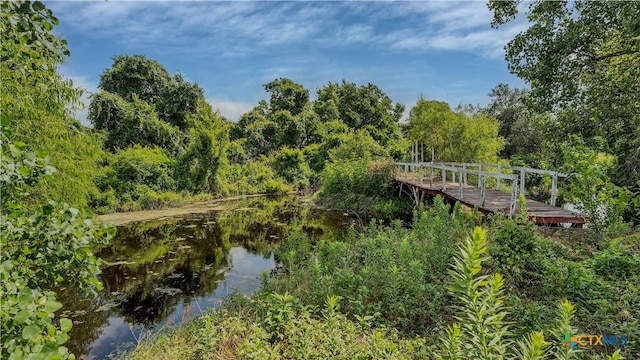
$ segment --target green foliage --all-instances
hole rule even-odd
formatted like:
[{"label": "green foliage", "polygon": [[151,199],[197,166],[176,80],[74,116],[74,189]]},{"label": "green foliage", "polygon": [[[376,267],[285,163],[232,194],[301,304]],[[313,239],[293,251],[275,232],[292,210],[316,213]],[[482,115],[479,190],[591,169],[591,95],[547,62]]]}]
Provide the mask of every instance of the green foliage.
[{"label": "green foliage", "polygon": [[101,285],[95,276],[100,270],[100,263],[91,251],[94,246],[106,243],[113,234],[113,229],[96,228],[90,219],[81,220],[78,216],[79,210],[50,201],[32,214],[21,207],[21,200],[28,195],[28,189],[38,186],[39,175],[50,173],[54,170],[45,160],[26,150],[25,144],[8,144],[3,133],[0,138],[2,147],[0,167],[0,187],[3,193],[0,205],[0,252],[3,258],[0,268],[0,312],[2,316],[2,357],[13,358],[73,358],[62,345],[68,340],[68,333],[72,325],[70,319],[60,319],[58,327],[53,321],[55,312],[62,307],[54,292],[46,290],[55,284],[66,286],[77,286],[93,294]]},{"label": "green foliage", "polygon": [[286,267],[286,273],[276,278],[266,286],[265,292],[289,292],[307,305],[320,306],[328,296],[342,296],[345,300],[341,311],[355,319],[391,326],[408,334],[423,333],[440,327],[443,314],[447,313],[447,300],[445,286],[446,270],[454,251],[455,239],[464,232],[468,225],[458,208],[450,216],[449,209],[439,199],[434,208],[428,211],[419,211],[414,214],[414,231],[402,229],[400,221],[392,227],[379,226],[374,219],[367,230],[359,235],[352,231],[345,239],[316,242],[299,229],[293,231],[275,251],[277,257]]},{"label": "green foliage", "polygon": [[322,122],[340,120],[352,130],[367,130],[372,137],[383,146],[400,137],[398,122],[404,111],[404,106],[399,103],[393,104],[392,100],[380,89],[375,85],[370,83],[366,85],[358,86],[354,83],[349,83],[343,80],[341,84],[331,82],[318,90],[316,100],[313,105],[315,111],[318,115]]},{"label": "green foliage", "polygon": [[287,184],[285,180],[277,176],[271,167],[270,167],[263,161],[253,161],[243,164],[225,165],[221,171],[218,179],[219,183],[219,195],[228,196],[250,194],[277,194],[286,193],[292,190],[291,186]]},{"label": "green foliage", "polygon": [[503,217],[496,218],[490,228],[490,237],[491,241],[488,250],[490,257],[489,266],[500,273],[505,275],[506,285],[512,290],[517,289],[520,294],[533,294],[537,292],[544,281],[544,272],[550,264],[550,259],[557,257],[563,250],[560,245],[538,234],[536,225],[524,218],[520,218],[516,221]]},{"label": "green foliage", "polygon": [[305,159],[304,153],[298,149],[292,149],[285,147],[274,153],[271,165],[275,173],[284,179],[295,188],[300,189],[307,188],[310,184],[311,171]]},{"label": "green foliage", "polygon": [[[640,84],[637,80],[640,76],[640,44],[638,22],[640,9],[632,2],[556,1],[552,2],[539,0],[531,3],[526,14],[530,27],[518,34],[506,46],[506,58],[511,71],[530,84],[532,102],[538,110],[554,112],[556,116],[545,124],[546,136],[553,142],[559,143],[568,134],[576,134],[597,150],[616,155],[619,176],[613,180],[620,185],[634,185],[640,174],[640,158],[637,151],[640,127]],[[494,11],[494,26],[502,25],[516,18],[518,11],[518,1],[489,1],[489,8]],[[604,138],[603,144],[597,138]]]},{"label": "green foliage", "polygon": [[499,128],[498,135],[505,139],[505,146],[500,153],[501,157],[510,158],[516,155],[521,157],[526,156],[531,156],[539,153],[542,149],[542,135],[537,128],[536,115],[530,113],[526,107],[526,102],[527,90],[513,89],[506,84],[499,84],[488,94],[491,99],[490,104],[482,112],[497,119],[499,123]]},{"label": "green foliage", "polygon": [[52,29],[59,22],[41,2],[2,1],[0,15],[2,30],[0,73],[0,112],[2,131],[16,143],[21,142],[40,153],[47,153],[51,158],[51,162],[60,172],[60,176],[44,179],[39,187],[30,189],[32,196],[23,201],[25,208],[35,210],[52,196],[58,200],[67,202],[77,207],[84,207],[91,194],[97,192],[92,179],[98,172],[97,162],[102,158],[101,139],[69,116],[69,112],[78,104],[80,91],[74,87],[71,81],[63,78],[56,70],[69,53],[66,41],[54,35]]},{"label": "green foliage", "polygon": [[171,76],[165,68],[157,62],[140,55],[129,56],[123,55],[114,57],[112,66],[104,71],[100,78],[99,89],[119,96],[127,101],[133,101],[133,95],[137,96],[141,100],[151,105],[162,103],[161,102],[167,87],[171,80]]},{"label": "green foliage", "polygon": [[613,157],[602,154],[588,148],[578,139],[574,139],[576,146],[567,144],[564,148],[565,165],[567,170],[571,175],[569,179],[569,188],[567,196],[568,201],[575,204],[579,211],[588,219],[590,228],[602,235],[619,232],[622,225],[622,214],[630,199],[630,193],[627,189],[616,186],[608,176],[608,172],[615,161]]},{"label": "green foliage", "polygon": [[395,182],[396,169],[392,160],[375,161],[359,160],[347,160],[327,164],[320,176],[321,188],[317,195],[318,200],[323,204],[339,208],[352,210],[358,213],[373,213],[389,205],[394,204],[391,209],[402,207],[398,201]]},{"label": "green foliage", "polygon": [[342,137],[342,144],[328,151],[329,158],[333,163],[345,161],[353,161],[357,160],[370,161],[378,161],[384,159],[389,158],[389,154],[386,149],[376,142],[369,134],[367,130],[359,130],[347,133],[346,135]]},{"label": "green foliage", "polygon": [[154,107],[139,99],[136,94],[131,95],[131,100],[128,102],[118,95],[104,91],[93,95],[89,110],[89,118],[97,130],[104,130],[106,134],[104,147],[113,152],[137,144],[144,146],[159,146],[176,155],[182,152],[181,135],[179,130],[171,125],[159,120]]},{"label": "green foliage", "polygon": [[463,112],[454,112],[447,103],[420,98],[410,112],[408,136],[410,139],[424,143],[432,149],[436,161],[457,162],[467,162],[496,163],[498,159],[498,154],[504,146],[504,139],[498,135],[499,124],[495,119],[480,113],[468,115]]},{"label": "green foliage", "polygon": [[[458,322],[448,328],[446,337],[442,338],[443,347],[438,359],[545,359],[550,358],[567,359],[577,351],[563,344],[546,342],[543,331],[533,332],[523,339],[511,340],[510,325],[504,320],[508,315],[508,307],[504,305],[503,280],[499,272],[490,275],[482,274],[482,263],[489,259],[485,255],[487,248],[487,232],[477,226],[472,236],[462,243],[454,258],[454,264],[450,270],[451,282],[449,290],[457,301],[455,318]],[[564,299],[556,308],[556,322],[549,333],[556,339],[563,338],[564,334],[575,334],[569,323],[573,315],[573,306]]]},{"label": "green foliage", "polygon": [[173,160],[166,154],[165,150],[157,147],[152,148],[135,145],[126,149],[120,151],[112,157],[111,165],[106,174],[98,180],[98,186],[103,192],[110,188],[114,190],[119,194],[132,193],[135,185],[145,185],[152,189],[157,191],[174,190],[176,185],[172,175],[173,167]]},{"label": "green foliage", "polygon": [[456,319],[461,325],[462,330],[461,337],[464,341],[459,348],[461,357],[477,359],[505,358],[509,343],[506,339],[509,335],[508,326],[503,320],[507,313],[503,301],[503,278],[498,272],[491,275],[479,275],[482,268],[482,263],[488,259],[485,255],[486,251],[486,232],[477,226],[471,238],[464,242],[454,258],[454,264],[449,273],[452,279],[449,290],[460,305],[456,305]]},{"label": "green foliage", "polygon": [[296,83],[289,79],[284,78],[280,78],[263,85],[266,91],[271,94],[270,103],[271,112],[286,111],[293,116],[295,116],[301,113],[309,101],[309,91],[305,89],[302,85]]},{"label": "green foliage", "polygon": [[219,186],[217,177],[220,169],[226,162],[226,151],[229,143],[228,128],[220,117],[214,113],[210,105],[201,99],[199,103],[199,117],[194,126],[190,131],[190,142],[184,154],[178,159],[177,176],[179,188],[195,192],[202,192],[217,193]]},{"label": "green foliage", "polygon": [[235,359],[377,359],[383,358],[396,359],[412,359],[426,356],[423,340],[419,338],[408,340],[402,339],[393,329],[375,328],[349,320],[340,311],[341,297],[330,297],[318,308],[301,305],[297,298],[287,294],[269,294],[264,299],[248,300],[237,297],[228,302],[222,311],[210,312],[188,326],[172,334],[162,335],[153,344],[143,344],[131,354],[130,359],[154,359],[160,357],[164,359],[202,358]]}]

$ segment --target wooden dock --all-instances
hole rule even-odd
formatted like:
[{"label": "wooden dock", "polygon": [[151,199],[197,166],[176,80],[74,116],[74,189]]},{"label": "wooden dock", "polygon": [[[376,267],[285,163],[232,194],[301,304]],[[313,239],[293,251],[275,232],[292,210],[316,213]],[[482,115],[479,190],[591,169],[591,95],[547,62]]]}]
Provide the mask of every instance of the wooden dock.
[{"label": "wooden dock", "polygon": [[[578,213],[552,205],[556,201],[557,179],[567,175],[551,171],[503,166],[496,172],[492,171],[497,165],[478,164],[434,163],[396,163],[399,169],[396,179],[409,195],[417,202],[422,200],[424,194],[439,195],[450,201],[459,202],[469,207],[476,208],[484,214],[496,213],[500,212],[512,216],[516,214],[520,206],[519,201],[519,192],[524,190],[524,180],[527,173],[535,173],[553,177],[552,194],[549,204],[528,199],[526,208],[529,219],[538,225],[569,224],[580,226],[586,222]],[[487,178],[496,178],[497,188],[486,188]],[[499,190],[501,184],[510,185],[511,191],[507,192]],[[476,182],[468,181],[468,177],[473,177]],[[505,169],[511,173],[502,173]]]}]

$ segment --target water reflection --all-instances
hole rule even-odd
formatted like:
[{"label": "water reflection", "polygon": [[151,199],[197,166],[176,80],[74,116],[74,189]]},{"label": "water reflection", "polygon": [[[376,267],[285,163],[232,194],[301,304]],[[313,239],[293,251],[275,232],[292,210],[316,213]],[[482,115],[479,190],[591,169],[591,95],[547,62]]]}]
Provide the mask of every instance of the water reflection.
[{"label": "water reflection", "polygon": [[132,348],[141,337],[159,327],[177,325],[186,318],[218,304],[224,296],[236,291],[248,294],[259,288],[263,271],[274,269],[275,263],[269,247],[290,230],[294,219],[308,232],[319,238],[343,232],[351,220],[339,213],[318,210],[294,197],[255,198],[230,204],[229,209],[205,214],[197,214],[162,220],[137,223],[118,228],[118,233],[110,246],[101,250],[97,255],[109,262],[100,277],[105,287],[98,299],[87,300],[77,289],[64,289],[59,293],[65,307],[62,315],[74,319],[74,326],[70,333],[71,340],[66,344],[74,354],[83,359],[98,359],[107,358]]}]

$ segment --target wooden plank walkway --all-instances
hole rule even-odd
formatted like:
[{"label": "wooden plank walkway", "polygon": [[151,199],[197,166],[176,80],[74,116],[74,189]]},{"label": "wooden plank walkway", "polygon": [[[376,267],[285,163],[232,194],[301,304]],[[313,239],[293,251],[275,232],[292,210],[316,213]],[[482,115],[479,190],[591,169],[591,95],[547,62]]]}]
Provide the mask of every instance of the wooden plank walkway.
[{"label": "wooden plank walkway", "polygon": [[[510,211],[512,195],[502,191],[491,189],[485,189],[485,200],[482,207],[481,192],[481,188],[467,184],[463,184],[462,198],[460,198],[459,182],[455,181],[447,181],[446,186],[446,190],[442,190],[442,179],[433,179],[433,184],[430,188],[430,181],[423,178],[422,185],[418,177],[409,174],[408,176],[397,175],[396,179],[399,183],[431,195],[439,195],[451,200],[459,202],[470,207],[475,207],[485,214],[492,213],[501,212],[509,215]],[[530,220],[539,225],[568,223],[582,226],[586,221],[578,213],[565,209],[533,200],[527,199],[527,212]],[[519,208],[519,203],[518,201],[515,208]]]}]

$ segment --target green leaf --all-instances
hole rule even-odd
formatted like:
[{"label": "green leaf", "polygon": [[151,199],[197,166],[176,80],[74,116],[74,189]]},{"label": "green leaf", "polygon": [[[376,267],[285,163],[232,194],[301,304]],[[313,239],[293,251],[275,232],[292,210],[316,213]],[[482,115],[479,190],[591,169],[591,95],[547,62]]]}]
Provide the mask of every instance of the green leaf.
[{"label": "green leaf", "polygon": [[43,215],[49,215],[53,213],[54,208],[51,204],[47,204],[47,205],[42,206],[42,211]]},{"label": "green leaf", "polygon": [[58,302],[54,300],[51,299],[47,301],[45,305],[45,310],[52,313],[58,310],[62,307],[62,303]]},{"label": "green leaf", "polygon": [[30,313],[28,310],[23,310],[19,312],[14,316],[14,322],[20,324],[25,322],[29,319]]},{"label": "green leaf", "polygon": [[65,333],[71,330],[72,326],[73,325],[71,320],[66,318],[62,318],[61,320],[60,318],[60,325],[61,331],[65,332]]},{"label": "green leaf", "polygon": [[20,142],[18,141],[13,144],[17,150],[21,151],[25,150],[27,146],[24,142]]},{"label": "green leaf", "polygon": [[22,334],[22,338],[27,340],[32,339],[38,337],[41,333],[41,329],[36,325],[28,325],[23,329]]},{"label": "green leaf", "polygon": [[44,9],[45,8],[44,4],[43,4],[39,1],[35,1],[32,5],[33,10],[37,12],[38,12]]}]

